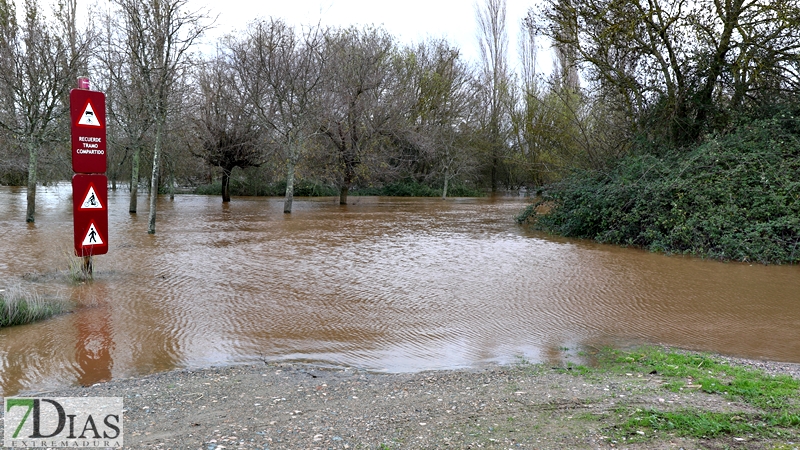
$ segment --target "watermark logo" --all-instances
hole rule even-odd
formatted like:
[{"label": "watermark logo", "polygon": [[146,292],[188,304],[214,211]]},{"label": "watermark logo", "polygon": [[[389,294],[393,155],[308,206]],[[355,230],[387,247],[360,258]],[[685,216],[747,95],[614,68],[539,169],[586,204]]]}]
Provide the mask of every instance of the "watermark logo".
[{"label": "watermark logo", "polygon": [[121,448],[123,444],[123,402],[121,397],[88,397],[38,398],[6,397],[4,404],[4,446],[11,448],[58,447],[93,448]]}]

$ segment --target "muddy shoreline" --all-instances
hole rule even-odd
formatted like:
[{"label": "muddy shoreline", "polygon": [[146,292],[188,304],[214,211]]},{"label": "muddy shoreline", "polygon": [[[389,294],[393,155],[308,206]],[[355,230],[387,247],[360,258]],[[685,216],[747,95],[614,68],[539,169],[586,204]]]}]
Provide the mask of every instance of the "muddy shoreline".
[{"label": "muddy shoreline", "polygon": [[[261,364],[174,371],[36,394],[50,396],[121,396],[124,400],[124,447],[218,450],[236,448],[278,449],[313,448],[650,448],[712,448],[716,447],[765,448],[794,442],[750,440],[747,436],[708,441],[679,438],[660,439],[630,444],[609,436],[619,406],[674,408],[694,407],[712,411],[729,411],[744,407],[698,391],[674,393],[662,389],[658,374],[595,374],[584,377],[564,368],[538,364],[520,364],[473,369],[391,374],[370,372],[351,368],[328,368],[296,363]],[[788,374],[800,379],[800,365],[716,356],[733,364],[755,367],[772,374]]]}]

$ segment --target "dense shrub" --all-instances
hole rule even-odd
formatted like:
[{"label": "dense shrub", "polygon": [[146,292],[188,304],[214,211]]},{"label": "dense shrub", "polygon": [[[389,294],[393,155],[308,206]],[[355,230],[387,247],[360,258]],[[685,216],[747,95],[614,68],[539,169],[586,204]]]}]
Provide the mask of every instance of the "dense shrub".
[{"label": "dense shrub", "polygon": [[[442,195],[442,188],[430,186],[411,179],[375,186],[356,187],[350,190],[350,195],[361,196],[425,197],[437,197]],[[232,196],[285,196],[286,181],[284,180],[273,183],[260,182],[256,177],[243,176],[239,177],[231,177],[229,189]],[[313,181],[301,180],[294,183],[294,195],[300,197],[338,196],[340,191],[334,186]],[[448,197],[479,197],[485,195],[482,191],[464,184],[456,183],[450,186],[448,190]],[[217,181],[212,184],[198,186],[192,192],[199,195],[221,195],[221,181]]]},{"label": "dense shrub", "polygon": [[[366,196],[384,196],[407,197],[438,197],[442,195],[442,187],[433,187],[419,182],[415,180],[404,180],[380,186],[360,188],[353,191],[353,195]],[[454,184],[449,187],[448,192],[448,197],[479,197],[485,194],[479,190],[462,184]]]},{"label": "dense shrub", "polygon": [[433,188],[433,187],[413,181],[402,181],[385,185],[379,189],[379,195],[385,196],[406,197],[435,197],[441,195],[441,190]]},{"label": "dense shrub", "polygon": [[448,197],[481,197],[487,195],[483,191],[474,187],[463,184],[452,184],[448,189]]},{"label": "dense shrub", "polygon": [[25,186],[27,183],[27,173],[19,170],[9,169],[5,169],[0,175],[0,185],[15,186]]},{"label": "dense shrub", "polygon": [[[253,181],[249,179],[240,180],[231,178],[230,183],[230,194],[234,196],[284,196],[286,189],[286,182],[282,181],[275,183],[266,183]],[[294,195],[300,197],[334,196],[338,195],[338,191],[333,187],[328,185],[307,181],[300,181],[295,183],[294,188]],[[195,194],[204,195],[221,195],[222,188],[220,180],[212,184],[199,186],[194,191]]]},{"label": "dense shrub", "polygon": [[[792,131],[798,120],[792,117],[754,122],[724,137],[711,138],[692,152],[674,152],[661,155],[643,154],[626,156],[614,164],[611,170],[578,172],[551,186],[539,200],[520,214],[517,221],[532,223],[534,227],[561,235],[593,239],[607,243],[638,246],[666,253],[686,253],[712,258],[769,263],[800,262],[800,140]],[[540,204],[551,206],[550,213],[542,215],[534,214]]]}]

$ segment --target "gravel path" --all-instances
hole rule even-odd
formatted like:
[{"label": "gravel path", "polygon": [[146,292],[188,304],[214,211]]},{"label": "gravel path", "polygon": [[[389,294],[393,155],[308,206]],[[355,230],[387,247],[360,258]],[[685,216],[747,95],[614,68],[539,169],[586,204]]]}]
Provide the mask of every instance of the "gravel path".
[{"label": "gravel path", "polygon": [[[347,368],[323,368],[311,365],[286,363],[176,371],[47,393],[48,396],[122,396],[124,400],[124,440],[127,448],[156,448],[217,450],[239,448],[276,449],[447,448],[707,448],[708,443],[677,439],[627,446],[606,436],[619,406],[672,408],[699,407],[708,410],[746,410],[745,406],[728,403],[716,397],[696,391],[674,394],[660,387],[661,380],[655,375],[642,374],[578,376],[561,369],[540,365],[493,366],[481,369],[397,374],[374,373]],[[748,364],[773,373],[800,375],[799,365],[724,358],[735,364]],[[723,444],[743,448],[757,448],[775,444],[732,439]]]}]

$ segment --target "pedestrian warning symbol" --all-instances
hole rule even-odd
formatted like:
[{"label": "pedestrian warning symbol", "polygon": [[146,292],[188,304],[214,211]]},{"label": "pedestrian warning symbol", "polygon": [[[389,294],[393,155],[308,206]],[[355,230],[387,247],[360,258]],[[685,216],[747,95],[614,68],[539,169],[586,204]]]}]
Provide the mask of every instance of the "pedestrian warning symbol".
[{"label": "pedestrian warning symbol", "polygon": [[102,175],[75,174],[72,179],[73,227],[73,237],[76,256],[98,255],[107,253],[109,244],[108,223],[108,214],[107,177]]},{"label": "pedestrian warning symbol", "polygon": [[93,108],[90,101],[87,101],[86,105],[83,112],[80,117],[77,123],[79,125],[97,127],[103,127]]},{"label": "pedestrian warning symbol", "polygon": [[88,190],[80,207],[82,209],[103,209],[103,206],[101,202],[94,189],[94,185],[90,185]]},{"label": "pedestrian warning symbol", "polygon": [[82,244],[83,246],[100,245],[104,243],[102,238],[99,234],[93,222],[90,225],[85,237],[84,238]]}]

